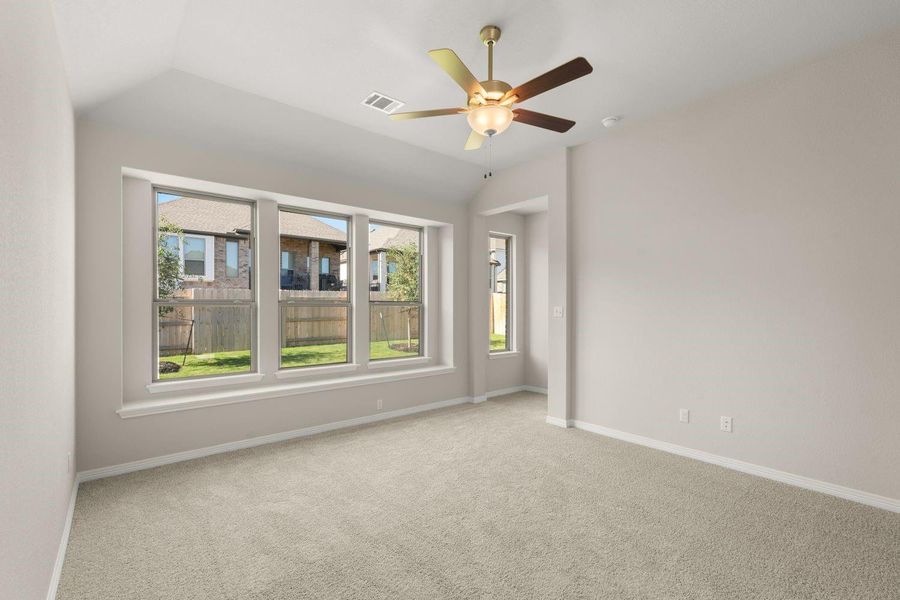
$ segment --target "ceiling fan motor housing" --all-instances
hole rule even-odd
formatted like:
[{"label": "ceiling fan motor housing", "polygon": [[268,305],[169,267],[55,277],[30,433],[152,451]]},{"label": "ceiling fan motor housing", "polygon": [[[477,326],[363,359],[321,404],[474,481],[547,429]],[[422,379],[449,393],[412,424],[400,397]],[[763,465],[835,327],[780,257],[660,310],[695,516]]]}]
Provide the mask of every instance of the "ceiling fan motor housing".
[{"label": "ceiling fan motor housing", "polygon": [[512,88],[508,83],[498,80],[487,80],[481,82],[482,86],[486,91],[488,100],[500,100],[506,92],[510,91]]}]

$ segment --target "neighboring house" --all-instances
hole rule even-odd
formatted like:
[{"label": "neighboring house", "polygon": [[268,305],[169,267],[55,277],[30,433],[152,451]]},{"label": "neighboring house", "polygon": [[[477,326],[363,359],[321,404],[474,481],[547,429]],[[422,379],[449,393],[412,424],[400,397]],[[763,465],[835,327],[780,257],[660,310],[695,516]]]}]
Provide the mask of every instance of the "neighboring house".
[{"label": "neighboring house", "polygon": [[491,250],[490,255],[490,271],[491,275],[490,284],[490,289],[492,293],[506,293],[507,289],[507,274],[505,262],[505,252],[498,256],[498,250]]},{"label": "neighboring house", "polygon": [[[249,245],[252,213],[246,205],[186,197],[182,197],[159,204],[158,212],[161,234],[165,236],[164,226],[168,223],[181,230],[182,234],[171,234],[163,241],[180,255],[184,277],[182,289],[203,288],[249,289],[251,257]],[[347,280],[347,234],[311,215],[282,211],[280,215],[280,288],[287,290],[314,290],[335,291],[341,289],[341,282]],[[418,231],[380,225],[370,233],[371,291],[385,291],[389,273],[397,266],[388,260],[388,249],[411,243],[418,245]]]},{"label": "neighboring house", "polygon": [[370,291],[387,291],[387,284],[390,273],[394,272],[397,267],[396,263],[389,260],[389,252],[391,248],[401,247],[412,244],[418,247],[420,241],[418,230],[379,225],[370,232],[369,239],[370,273]]}]

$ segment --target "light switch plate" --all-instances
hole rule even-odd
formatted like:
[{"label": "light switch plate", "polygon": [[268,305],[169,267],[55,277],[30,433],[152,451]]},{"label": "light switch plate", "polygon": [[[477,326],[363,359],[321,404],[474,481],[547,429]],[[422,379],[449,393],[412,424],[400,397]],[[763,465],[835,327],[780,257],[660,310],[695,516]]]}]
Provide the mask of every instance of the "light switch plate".
[{"label": "light switch plate", "polygon": [[554,306],[553,309],[552,314],[554,318],[562,318],[564,315],[564,311],[563,307],[559,306]]}]

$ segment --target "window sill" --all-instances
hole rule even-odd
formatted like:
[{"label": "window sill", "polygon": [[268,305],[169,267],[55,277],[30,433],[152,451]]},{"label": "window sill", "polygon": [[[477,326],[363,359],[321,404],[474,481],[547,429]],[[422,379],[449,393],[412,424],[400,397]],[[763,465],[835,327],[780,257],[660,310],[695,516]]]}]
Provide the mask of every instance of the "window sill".
[{"label": "window sill", "polygon": [[167,400],[140,402],[128,402],[117,412],[122,419],[202,408],[318,392],[411,379],[444,375],[456,372],[456,368],[452,366],[440,365],[378,374],[366,374],[297,383],[289,383],[263,386],[247,389],[214,392]]},{"label": "window sill", "polygon": [[258,373],[245,373],[247,374],[227,375],[207,378],[163,381],[154,382],[146,386],[147,391],[152,394],[164,393],[185,390],[209,388],[258,382],[262,380],[265,375]]},{"label": "window sill", "polygon": [[489,359],[493,360],[496,359],[513,358],[521,356],[521,351],[502,351],[500,352],[489,352]]},{"label": "window sill", "polygon": [[381,359],[382,360],[370,361],[368,364],[368,369],[373,370],[395,367],[401,367],[424,366],[430,364],[431,360],[429,357],[415,357],[413,358]]},{"label": "window sill", "polygon": [[315,367],[302,367],[281,369],[275,372],[276,379],[290,379],[343,373],[357,371],[360,365],[355,363],[342,363],[344,364],[326,365]]}]

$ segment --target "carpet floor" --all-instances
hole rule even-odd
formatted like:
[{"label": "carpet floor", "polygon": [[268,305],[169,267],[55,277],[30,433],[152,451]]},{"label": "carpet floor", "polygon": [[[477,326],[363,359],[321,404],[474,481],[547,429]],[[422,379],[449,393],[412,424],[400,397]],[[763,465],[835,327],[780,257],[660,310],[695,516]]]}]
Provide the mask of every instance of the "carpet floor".
[{"label": "carpet floor", "polygon": [[57,598],[61,600],[203,599],[264,600],[336,598],[382,599],[571,598],[728,600],[733,599],[900,599],[900,515],[576,430],[566,430],[544,424],[546,398],[523,392],[477,405],[464,405],[382,423],[224,454],[82,484]]}]

